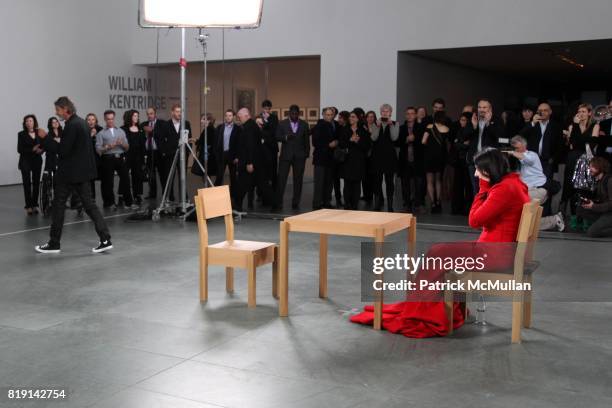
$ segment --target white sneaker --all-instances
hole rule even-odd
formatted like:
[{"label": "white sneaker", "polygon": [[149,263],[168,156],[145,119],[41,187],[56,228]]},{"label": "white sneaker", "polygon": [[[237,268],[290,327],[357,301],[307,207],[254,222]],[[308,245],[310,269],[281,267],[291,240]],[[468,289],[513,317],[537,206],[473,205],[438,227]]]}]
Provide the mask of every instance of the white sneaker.
[{"label": "white sneaker", "polygon": [[104,252],[113,248],[112,244],[110,240],[111,239],[108,239],[104,241],[100,241],[99,245],[95,248],[92,248],[92,252],[95,253],[100,253]]},{"label": "white sneaker", "polygon": [[564,231],[565,227],[564,218],[563,220],[563,215],[560,211],[559,213],[555,215],[556,221],[556,226],[558,231],[560,232]]}]

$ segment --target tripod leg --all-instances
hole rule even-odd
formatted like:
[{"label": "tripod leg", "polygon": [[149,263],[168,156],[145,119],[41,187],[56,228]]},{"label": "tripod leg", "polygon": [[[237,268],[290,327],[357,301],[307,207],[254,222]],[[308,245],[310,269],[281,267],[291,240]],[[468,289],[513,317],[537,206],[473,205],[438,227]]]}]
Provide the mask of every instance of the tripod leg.
[{"label": "tripod leg", "polygon": [[170,171],[169,171],[168,175],[161,199],[160,205],[157,210],[158,212],[162,211],[167,204],[168,199],[167,199],[169,192],[170,186],[174,180],[174,174],[176,170],[176,163],[178,158],[179,150],[177,150],[174,156]]}]

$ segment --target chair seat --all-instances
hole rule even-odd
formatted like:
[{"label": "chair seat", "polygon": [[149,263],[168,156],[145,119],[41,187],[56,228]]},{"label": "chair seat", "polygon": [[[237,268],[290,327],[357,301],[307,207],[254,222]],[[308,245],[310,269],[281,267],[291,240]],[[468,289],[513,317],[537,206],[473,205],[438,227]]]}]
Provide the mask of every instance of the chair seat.
[{"label": "chair seat", "polygon": [[208,260],[209,264],[246,268],[248,266],[249,258],[254,258],[254,266],[259,266],[274,262],[277,244],[268,242],[235,240],[231,241],[224,241],[207,246]]},{"label": "chair seat", "polygon": [[234,251],[253,252],[270,247],[276,246],[276,243],[264,242],[252,241],[236,240],[231,241],[224,241],[214,244],[208,246],[208,248],[221,249]]}]

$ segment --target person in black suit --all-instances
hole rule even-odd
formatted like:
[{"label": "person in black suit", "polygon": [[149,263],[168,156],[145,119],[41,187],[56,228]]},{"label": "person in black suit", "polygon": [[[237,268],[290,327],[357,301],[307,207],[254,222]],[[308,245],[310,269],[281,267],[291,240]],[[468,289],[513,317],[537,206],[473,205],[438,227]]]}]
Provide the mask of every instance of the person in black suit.
[{"label": "person in black suit", "polygon": [[19,155],[18,169],[21,170],[25,202],[25,208],[28,216],[38,212],[38,200],[42,162],[42,154],[44,150],[41,146],[41,141],[37,134],[38,130],[38,123],[35,115],[29,114],[23,118],[22,126],[23,130],[18,133],[18,138],[17,149]]},{"label": "person in black suit", "polygon": [[267,170],[267,177],[270,181],[273,191],[276,191],[278,178],[278,152],[279,154],[278,142],[276,138],[276,131],[280,120],[276,114],[271,112],[272,107],[272,103],[269,99],[262,102],[262,110],[260,117],[263,122],[262,130],[265,150],[268,166],[266,166]]},{"label": "person in black suit", "polygon": [[417,123],[416,108],[412,106],[406,108],[405,115],[406,120],[400,128],[397,143],[399,148],[398,167],[398,173],[401,179],[403,204],[404,208],[410,211],[425,204],[421,200],[422,195],[421,188],[423,184],[424,170],[422,136],[424,135],[423,126]]},{"label": "person in black suit", "polygon": [[538,153],[541,162],[543,171],[547,178],[551,180],[559,162],[559,157],[561,153],[564,142],[562,128],[558,123],[551,121],[552,109],[548,103],[541,103],[538,107],[537,112],[533,117],[530,125],[525,126],[520,133],[528,142],[528,150]]},{"label": "person in black suit", "polygon": [[497,148],[499,145],[499,138],[503,138],[504,134],[504,127],[493,118],[493,110],[491,102],[485,98],[478,101],[477,112],[472,115],[472,120],[464,130],[465,140],[469,140],[469,146],[467,154],[467,158],[469,165],[469,169],[471,176],[472,186],[474,194],[478,193],[479,187],[478,178],[474,176],[475,170],[473,159],[475,155],[486,147],[492,147]]},{"label": "person in black suit", "polygon": [[52,137],[47,137],[47,133],[43,130],[39,130],[39,136],[46,151],[58,153],[58,168],[55,181],[56,183],[54,200],[52,206],[52,220],[50,232],[50,240],[45,244],[36,246],[35,250],[42,253],[59,253],[61,236],[64,219],[66,200],[70,192],[77,194],[80,198],[85,211],[92,220],[100,240],[99,245],[91,250],[95,253],[103,252],[112,248],[111,237],[107,226],[98,208],[91,197],[90,181],[96,177],[97,171],[89,129],[85,121],[76,115],[76,108],[69,98],[64,96],[54,102],[57,116],[66,121],[60,142],[55,142]]},{"label": "person in black suit", "polygon": [[366,174],[366,168],[365,168],[367,153],[371,146],[371,140],[368,131],[361,125],[358,114],[353,110],[349,117],[349,124],[341,129],[339,137],[338,148],[346,150],[346,156],[341,168],[341,175],[344,180],[344,200],[345,208],[349,210],[357,210],[360,197],[361,183]]},{"label": "person in black suit", "polygon": [[[160,138],[158,146],[160,153],[160,177],[162,184],[162,188],[165,188],[166,184],[169,183],[169,197],[170,201],[174,201],[174,177],[170,180],[168,180],[171,170],[173,160],[179,146],[180,135],[182,130],[180,127],[182,112],[181,104],[174,104],[171,110],[171,118],[165,123],[164,130]],[[192,134],[190,122],[186,120],[185,127],[188,132],[188,141]],[[177,159],[177,171],[180,163]]]},{"label": "person in black suit", "polygon": [[334,112],[332,108],[324,108],[322,113],[323,117],[312,130],[312,143],[314,147],[313,155],[314,177],[313,211],[323,208],[331,208],[331,193],[333,182],[335,160],[334,159],[334,151],[338,144],[333,123]]},{"label": "person in black suit", "polygon": [[140,128],[139,117],[139,112],[135,110],[129,110],[125,116],[125,121],[122,129],[126,135],[128,141],[129,147],[127,154],[127,165],[129,169],[132,192],[132,196],[137,205],[142,204],[143,185],[144,173],[143,171],[145,163],[146,147],[146,137],[144,129]]},{"label": "person in black suit", "polygon": [[240,137],[240,133],[241,129],[239,125],[235,123],[235,112],[231,109],[227,109],[224,115],[224,122],[217,127],[216,132],[216,144],[215,149],[217,160],[217,173],[215,181],[215,186],[221,186],[224,182],[224,177],[227,167],[229,174],[229,185],[231,197],[235,197],[236,179],[236,172],[231,147],[235,146]]},{"label": "person in black suit", "polygon": [[234,163],[236,167],[238,187],[235,190],[234,208],[238,211],[242,211],[242,205],[244,198],[252,188],[254,184],[262,194],[263,205],[271,205],[273,200],[273,194],[270,181],[266,179],[264,165],[264,155],[263,150],[261,128],[250,116],[250,112],[247,108],[243,108],[238,111],[237,115],[242,128],[236,141],[230,148]]},{"label": "person in black suit", "polygon": [[282,144],[279,161],[277,192],[275,209],[282,209],[284,194],[290,169],[291,168],[293,175],[293,186],[292,209],[298,209],[300,204],[303,182],[303,178],[306,160],[309,156],[310,152],[310,142],[309,127],[307,123],[299,118],[299,107],[296,105],[290,105],[289,118],[281,121],[277,129],[276,136],[276,140]]},{"label": "person in black suit", "polygon": [[[195,143],[196,147],[194,152],[202,165],[206,170],[209,176],[216,176],[215,184],[219,178],[218,177],[219,158],[216,146],[217,144],[217,134],[215,126],[215,119],[212,113],[201,114],[200,120],[201,132],[199,137]],[[205,184],[208,182],[205,179],[204,174],[195,159],[192,164],[192,173],[202,177]],[[205,140],[207,145],[207,149],[204,149]]]},{"label": "person in black suit", "polygon": [[389,104],[383,104],[380,108],[380,119],[376,124],[369,127],[370,135],[372,142],[371,164],[373,173],[375,177],[373,185],[374,199],[374,208],[377,212],[381,210],[384,202],[382,184],[384,179],[386,192],[387,212],[393,212],[393,200],[395,188],[394,176],[397,170],[397,163],[398,159],[395,147],[399,134],[399,124],[391,120],[392,108]]},{"label": "person in black suit", "polygon": [[165,185],[161,176],[161,159],[159,147],[165,131],[165,126],[166,122],[157,118],[157,111],[155,107],[149,107],[147,110],[147,120],[141,123],[141,127],[145,133],[145,166],[149,175],[149,190],[148,199],[155,199],[157,196],[157,176],[163,189]]}]

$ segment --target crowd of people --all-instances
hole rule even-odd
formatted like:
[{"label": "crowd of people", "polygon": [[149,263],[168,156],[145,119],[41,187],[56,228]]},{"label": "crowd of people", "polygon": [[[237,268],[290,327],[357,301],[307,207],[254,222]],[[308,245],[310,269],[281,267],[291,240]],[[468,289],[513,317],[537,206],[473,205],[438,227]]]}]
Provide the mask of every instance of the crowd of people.
[{"label": "crowd of people", "polygon": [[[431,113],[423,106],[407,106],[402,121],[393,121],[393,107],[384,103],[377,112],[355,108],[350,112],[331,107],[322,108],[321,119],[312,127],[300,117],[300,107],[291,105],[287,119],[278,118],[269,99],[263,102],[259,114],[242,107],[237,113],[230,108],[224,113],[223,122],[216,127],[212,114],[201,115],[201,137],[193,136],[188,120],[185,126],[199,161],[206,164],[206,173],[194,162],[192,174],[214,177],[216,186],[229,182],[234,209],[242,212],[245,198],[249,209],[254,209],[255,200],[272,211],[282,210],[290,169],[292,174],[291,208],[300,209],[307,159],[312,155],[314,181],[312,209],[331,208],[442,213],[444,202],[450,202],[449,213],[467,215],[479,188],[473,157],[490,147],[503,151],[511,167],[528,187],[530,197],[539,199],[546,209],[541,228],[563,230],[568,222],[570,229],[596,236],[612,236],[612,179],[609,175],[609,163],[612,156],[612,119],[596,121],[590,104],[579,104],[566,123],[554,122],[552,106],[545,102],[536,107],[525,106],[519,115],[509,110],[496,117],[490,100],[482,99],[475,105],[465,105],[457,121],[450,119],[444,99],[438,98],[431,103]],[[167,183],[181,134],[181,105],[173,105],[169,120],[158,119],[156,108],[148,108],[143,122],[135,109],[125,112],[122,126],[118,128],[113,110],[104,111],[104,127],[99,126],[96,115],[91,113],[86,116],[101,187],[103,207],[113,209],[122,206],[137,208],[143,201],[143,184],[149,182],[148,198],[155,199]],[[26,211],[30,214],[38,213],[38,194],[41,171],[52,173],[58,159],[48,151],[42,168],[44,150],[37,135],[38,122],[34,115],[26,115],[23,121],[23,130],[18,136],[19,167],[22,172]],[[58,141],[62,138],[62,125],[55,116],[48,119],[48,134]],[[401,181],[401,206],[394,202],[396,178]],[[560,206],[553,211],[551,198],[560,193]],[[172,180],[168,195],[172,202],[175,198]],[[114,187],[115,173],[119,178],[118,195]],[[91,180],[92,193],[95,198],[95,180]],[[72,205],[79,208],[78,196]]]}]

